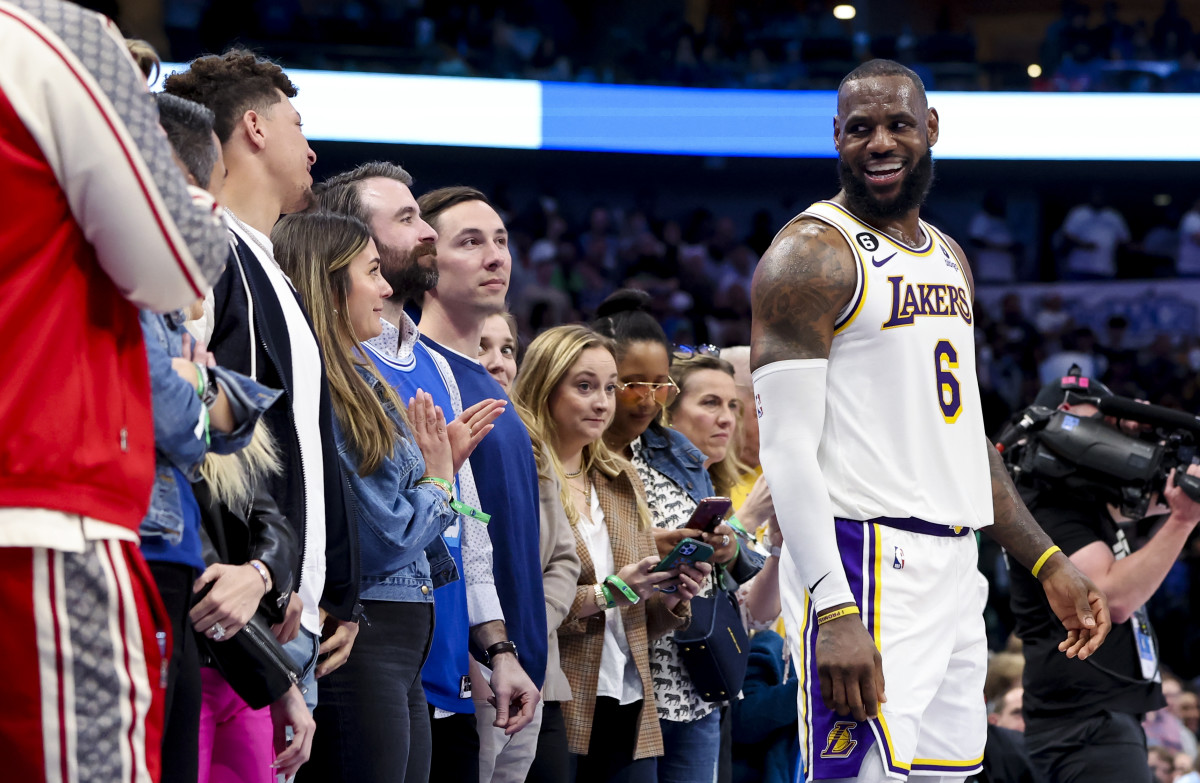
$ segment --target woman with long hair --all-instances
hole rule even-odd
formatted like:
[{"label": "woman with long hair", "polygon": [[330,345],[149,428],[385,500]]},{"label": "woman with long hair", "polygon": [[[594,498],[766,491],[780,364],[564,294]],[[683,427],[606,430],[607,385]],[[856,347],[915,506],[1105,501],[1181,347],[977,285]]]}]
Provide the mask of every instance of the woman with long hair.
[{"label": "woman with long hair", "polygon": [[361,562],[360,595],[364,614],[351,657],[323,677],[315,717],[319,726],[310,763],[301,769],[300,779],[322,780],[421,781],[428,777],[431,739],[428,713],[419,675],[432,633],[434,584],[430,561],[449,556],[440,534],[456,520],[451,487],[458,456],[466,456],[490,429],[498,407],[488,405],[449,425],[429,394],[420,391],[405,408],[362,351],[360,343],[381,333],[379,315],[391,289],[381,275],[379,255],[366,226],[355,218],[327,213],[292,214],[279,222],[271,234],[276,256],[307,305],[324,358],[338,431],[336,437],[358,535]]},{"label": "woman with long hair", "polygon": [[[575,598],[559,633],[561,662],[574,698],[562,704],[576,781],[634,781],[650,783],[656,779],[655,757],[662,754],[662,737],[654,708],[649,641],[688,623],[688,605],[708,569],[704,566],[654,571],[659,559],[650,531],[650,518],[636,473],[630,464],[607,447],[602,438],[614,412],[617,371],[610,341],[584,326],[561,326],[546,331],[530,344],[512,395],[535,443],[541,473],[559,478],[559,499],[573,528],[582,567]],[[668,595],[659,591],[668,585],[676,589]]]},{"label": "woman with long hair", "polygon": [[[719,494],[706,468],[707,454],[687,436],[664,423],[664,409],[676,407],[681,391],[672,374],[671,358],[675,350],[649,309],[650,296],[638,290],[621,290],[612,295],[600,306],[594,328],[613,339],[619,372],[616,414],[604,438],[609,448],[630,458],[645,488],[659,554],[666,556],[684,537],[702,540],[714,548],[713,565],[720,565],[735,582],[747,581],[760,567],[758,556],[740,547],[737,533],[727,524],[718,525],[711,533],[693,529],[687,525],[700,500]],[[721,748],[719,703],[704,699],[680,657],[673,634],[653,642],[653,659],[663,668],[653,678],[665,752],[657,767],[659,782],[714,780]],[[701,596],[712,596],[718,586],[712,577],[701,584]]]}]

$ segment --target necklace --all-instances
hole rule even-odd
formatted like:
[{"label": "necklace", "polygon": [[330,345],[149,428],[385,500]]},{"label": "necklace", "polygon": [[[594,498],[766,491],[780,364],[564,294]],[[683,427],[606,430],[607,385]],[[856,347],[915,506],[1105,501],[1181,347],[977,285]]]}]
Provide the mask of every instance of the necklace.
[{"label": "necklace", "polygon": [[257,246],[262,250],[266,257],[274,261],[274,254],[264,246],[257,236],[258,232],[243,221],[226,206],[224,210],[244,232],[247,237]]},{"label": "necklace", "polygon": [[564,473],[565,477],[570,480],[572,480],[581,476],[583,472],[582,465],[579,470],[573,473]]}]

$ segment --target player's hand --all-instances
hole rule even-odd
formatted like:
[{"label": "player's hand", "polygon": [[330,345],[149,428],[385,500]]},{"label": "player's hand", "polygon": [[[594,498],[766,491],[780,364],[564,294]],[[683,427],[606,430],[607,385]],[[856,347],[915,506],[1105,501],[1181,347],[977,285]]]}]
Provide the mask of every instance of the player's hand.
[{"label": "player's hand", "polygon": [[[843,716],[850,714],[858,721],[878,717],[880,703],[886,702],[885,687],[881,655],[863,624],[860,615],[854,614],[829,621],[819,627],[815,648],[821,695],[825,705]],[[839,607],[830,607],[828,611]]]},{"label": "player's hand", "polygon": [[1039,576],[1051,608],[1067,630],[1067,637],[1057,648],[1069,658],[1086,659],[1098,649],[1111,629],[1111,620],[1107,599],[1103,592],[1061,552],[1056,552],[1044,565]]},{"label": "player's hand", "polygon": [[666,557],[680,541],[686,538],[692,538],[699,541],[703,535],[702,531],[685,527],[673,530],[667,530],[655,528],[651,531],[660,557]]}]

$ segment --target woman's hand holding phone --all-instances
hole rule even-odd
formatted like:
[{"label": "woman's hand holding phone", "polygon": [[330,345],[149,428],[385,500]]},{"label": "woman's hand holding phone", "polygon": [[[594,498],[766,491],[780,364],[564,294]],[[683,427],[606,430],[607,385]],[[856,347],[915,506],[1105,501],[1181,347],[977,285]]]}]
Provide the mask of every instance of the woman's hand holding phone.
[{"label": "woman's hand holding phone", "polygon": [[682,564],[678,569],[678,576],[672,583],[677,587],[676,591],[665,595],[664,599],[667,607],[672,610],[682,601],[689,601],[700,593],[702,581],[711,573],[712,567],[707,561],[691,564]]},{"label": "woman's hand holding phone", "polygon": [[[652,596],[663,583],[675,578],[676,574],[675,569],[657,572],[653,570],[661,558],[657,555],[651,555],[639,561],[628,565],[619,570],[617,574],[642,600]],[[629,603],[619,591],[613,591],[619,605]]]}]

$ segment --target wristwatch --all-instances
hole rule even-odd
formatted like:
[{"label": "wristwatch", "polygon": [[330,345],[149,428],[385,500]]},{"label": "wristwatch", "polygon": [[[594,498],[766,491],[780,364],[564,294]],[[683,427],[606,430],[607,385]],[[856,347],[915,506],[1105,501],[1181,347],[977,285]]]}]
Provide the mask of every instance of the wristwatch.
[{"label": "wristwatch", "polygon": [[489,646],[484,652],[484,664],[490,667],[495,656],[507,653],[513,654],[515,658],[519,658],[516,645],[511,641],[502,641]]}]

